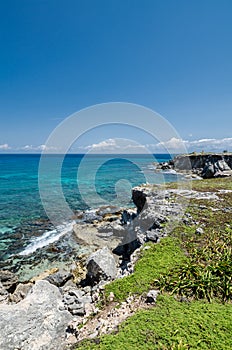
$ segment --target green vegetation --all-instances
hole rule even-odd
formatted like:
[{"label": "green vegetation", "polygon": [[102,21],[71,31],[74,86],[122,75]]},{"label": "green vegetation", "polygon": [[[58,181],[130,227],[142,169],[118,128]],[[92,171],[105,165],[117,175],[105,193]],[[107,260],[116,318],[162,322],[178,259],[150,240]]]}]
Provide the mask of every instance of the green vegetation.
[{"label": "green vegetation", "polygon": [[230,177],[226,178],[219,178],[204,180],[196,180],[192,181],[192,188],[193,190],[204,191],[217,191],[222,189],[225,190],[232,190],[232,181]]},{"label": "green vegetation", "polygon": [[[193,190],[206,192],[211,191],[216,192],[223,189],[224,190],[232,190],[232,182],[230,177],[226,178],[220,178],[200,180],[194,180],[191,182],[191,186],[187,183],[183,182],[183,183],[180,188],[184,188],[188,189],[192,187]],[[166,183],[166,184],[162,186],[167,189],[176,189],[180,186],[178,185],[180,184],[172,182],[174,183]],[[154,184],[154,188],[157,188],[156,184],[155,186]]]},{"label": "green vegetation", "polygon": [[135,294],[140,295],[148,290],[152,285],[155,279],[159,278],[161,274],[167,274],[173,266],[177,267],[184,263],[186,258],[183,252],[180,247],[180,243],[178,239],[174,238],[166,238],[161,240],[160,244],[155,245],[151,243],[144,246],[141,256],[136,265],[135,270],[133,274],[125,278],[113,281],[111,284],[107,285],[105,289],[106,297],[108,296],[110,292],[113,292],[115,296],[115,299],[121,301],[126,299],[130,294],[134,295]]},{"label": "green vegetation", "polygon": [[180,226],[171,234],[181,237],[183,250],[187,251],[188,259],[181,267],[173,267],[169,273],[162,275],[157,284],[161,290],[165,290],[172,293],[177,293],[182,296],[199,299],[206,298],[209,302],[214,298],[218,298],[224,302],[232,299],[232,220],[226,213],[222,214],[221,210],[213,212],[206,208],[200,216],[200,212],[197,217],[197,208],[194,213],[195,218],[200,217],[200,222],[204,224],[204,232],[202,236],[196,235],[196,226],[188,227]]},{"label": "green vegetation", "polygon": [[[141,295],[150,288],[160,288],[162,293],[158,298],[156,305],[148,310],[140,310],[120,326],[119,331],[116,335],[106,335],[94,340],[82,342],[77,349],[127,350],[138,349],[180,350],[189,349],[226,350],[232,349],[232,322],[231,318],[232,312],[232,214],[232,192],[225,193],[218,190],[232,190],[232,179],[216,179],[212,180],[193,181],[193,189],[201,191],[213,191],[218,193],[219,201],[191,199],[187,212],[192,216],[193,222],[178,225],[169,237],[161,240],[160,244],[146,244],[136,265],[134,273],[130,276],[113,282],[106,287],[106,300],[109,293],[113,292],[117,300],[122,301],[130,294]],[[200,227],[204,229],[202,234],[197,234],[195,230]]]},{"label": "green vegetation", "polygon": [[232,344],[231,338],[232,330],[232,324],[231,320],[232,306],[228,304],[224,305],[216,303],[205,303],[198,301],[187,303],[182,303],[178,302],[172,297],[165,295],[161,295],[158,299],[157,306],[151,309],[139,311],[120,326],[119,334],[102,336],[101,338],[94,341],[84,341],[78,349],[125,350],[132,350],[136,349],[141,350],[182,350],[186,349],[207,350],[231,350]]}]

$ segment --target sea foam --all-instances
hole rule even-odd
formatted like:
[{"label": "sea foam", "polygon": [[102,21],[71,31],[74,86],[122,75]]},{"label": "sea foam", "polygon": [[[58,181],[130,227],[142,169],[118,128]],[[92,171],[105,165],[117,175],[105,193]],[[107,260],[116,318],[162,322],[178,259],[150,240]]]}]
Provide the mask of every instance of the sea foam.
[{"label": "sea foam", "polygon": [[42,236],[32,239],[31,243],[26,246],[18,255],[24,256],[27,255],[31,254],[37,250],[37,249],[42,248],[46,246],[59,240],[60,238],[73,230],[73,226],[75,223],[73,220],[71,223],[67,223],[59,226],[56,229],[44,232]]}]

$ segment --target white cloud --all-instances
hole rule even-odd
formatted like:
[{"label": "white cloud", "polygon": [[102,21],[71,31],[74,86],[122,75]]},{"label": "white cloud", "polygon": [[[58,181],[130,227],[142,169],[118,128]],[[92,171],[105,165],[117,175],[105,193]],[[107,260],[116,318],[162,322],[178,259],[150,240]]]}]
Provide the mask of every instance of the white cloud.
[{"label": "white cloud", "polygon": [[219,151],[228,150],[228,151],[232,150],[232,138],[224,138],[222,139],[203,139],[191,141],[188,141],[187,145],[188,147],[188,149],[190,149],[193,151],[197,151],[201,150],[208,151]]},{"label": "white cloud", "polygon": [[6,143],[5,144],[1,144],[0,146],[0,150],[8,150],[12,148]]},{"label": "white cloud", "polygon": [[116,139],[109,139],[99,142],[100,143],[90,145],[85,147],[86,150],[104,150],[109,149],[111,150],[120,148],[119,147],[119,145],[117,145]]},{"label": "white cloud", "polygon": [[183,140],[175,138],[173,138],[165,142],[161,142],[156,144],[151,145],[147,145],[147,146],[151,151],[156,152],[164,152],[168,149],[169,151],[174,153],[179,151],[184,148],[186,148],[188,152],[192,152],[195,151],[197,152],[202,151],[221,152],[224,150],[232,151],[232,138],[215,139],[211,138],[207,139],[191,140]]},{"label": "white cloud", "polygon": [[27,151],[53,151],[58,150],[54,147],[49,147],[43,144],[42,145],[36,146],[30,145],[26,145],[18,149],[18,150]]},{"label": "white cloud", "polygon": [[150,152],[155,153],[177,153],[192,152],[194,151],[199,152],[203,151],[214,152],[221,152],[224,150],[232,151],[232,138],[214,139],[216,138],[208,138],[196,140],[184,140],[174,137],[166,141],[158,142],[155,144],[151,144],[141,145],[136,142],[130,140],[122,139],[110,139],[99,142],[99,143],[90,145],[82,148],[82,150],[87,151],[91,151],[93,153],[146,153]]},{"label": "white cloud", "polygon": [[[132,140],[122,139],[117,139],[109,138],[98,143],[94,143],[91,145],[80,147],[78,149],[78,153],[83,153],[88,152],[98,154],[96,153],[123,154],[128,154],[132,153],[136,154],[156,153],[167,153],[168,150],[171,153],[181,153],[185,152],[185,148],[189,153],[194,151],[199,152],[203,151],[208,152],[221,152],[224,150],[232,151],[232,138],[225,138],[219,139],[213,138],[194,140],[184,140],[174,137],[164,142],[159,142],[151,144],[142,145]],[[5,143],[6,144],[0,144],[0,152],[11,150],[13,152],[24,152],[28,153],[33,152],[38,152],[38,153],[46,151],[49,153],[55,153],[59,152],[62,153],[62,149],[60,149],[42,144],[38,146],[30,145],[26,145],[22,147],[14,148]],[[71,148],[71,152],[75,153],[77,150]]]},{"label": "white cloud", "polygon": [[164,142],[160,142],[155,145],[155,148],[156,146],[157,150],[166,149],[171,150],[177,152],[180,150],[183,150],[184,152],[184,149],[186,146],[187,141],[186,141],[174,137],[169,140]]},{"label": "white cloud", "polygon": [[121,153],[125,154],[136,153],[148,153],[148,151],[145,145],[141,145],[136,142],[132,140],[124,139],[113,139],[111,138],[97,143],[83,147],[82,149],[88,151],[92,153],[106,153],[111,154],[116,153],[114,154]]}]

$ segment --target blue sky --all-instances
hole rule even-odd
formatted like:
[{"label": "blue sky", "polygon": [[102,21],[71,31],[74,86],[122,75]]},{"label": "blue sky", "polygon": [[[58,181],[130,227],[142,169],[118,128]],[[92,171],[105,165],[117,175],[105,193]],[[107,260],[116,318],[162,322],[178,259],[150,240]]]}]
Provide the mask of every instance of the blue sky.
[{"label": "blue sky", "polygon": [[[232,148],[232,28],[231,14],[232,4],[231,0],[114,0],[67,0],[11,0],[0,1],[0,151],[39,151],[54,128],[69,115],[83,108],[100,103],[119,101],[141,104],[158,112],[171,123],[186,143],[192,147],[203,147],[202,140],[208,140],[209,147]],[[126,134],[123,130],[111,130],[98,131],[83,139],[83,147]],[[144,136],[134,131],[135,138],[141,137],[141,143],[149,143]]]}]

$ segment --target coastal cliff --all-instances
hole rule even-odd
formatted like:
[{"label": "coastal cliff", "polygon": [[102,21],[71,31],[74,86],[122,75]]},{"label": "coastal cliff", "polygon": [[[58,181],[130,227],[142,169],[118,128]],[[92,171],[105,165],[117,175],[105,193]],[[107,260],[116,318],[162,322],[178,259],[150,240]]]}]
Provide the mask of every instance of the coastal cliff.
[{"label": "coastal cliff", "polygon": [[199,175],[200,176],[205,179],[210,178],[225,177],[232,176],[232,153],[201,153],[199,154],[193,153],[191,154],[181,155],[177,155],[174,159],[164,163],[156,164],[156,169],[166,170],[171,169],[175,170],[178,172],[187,172]]}]

